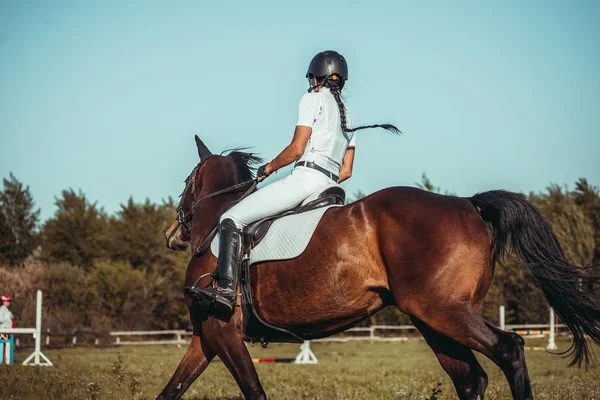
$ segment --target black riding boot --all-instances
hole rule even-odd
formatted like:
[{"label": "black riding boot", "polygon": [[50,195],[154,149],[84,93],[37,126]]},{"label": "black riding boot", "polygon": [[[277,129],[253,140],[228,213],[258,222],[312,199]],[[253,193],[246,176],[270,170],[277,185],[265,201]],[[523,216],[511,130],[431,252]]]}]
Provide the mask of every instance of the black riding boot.
[{"label": "black riding boot", "polygon": [[225,219],[219,226],[219,254],[217,266],[218,282],[218,287],[198,288],[190,288],[187,293],[197,304],[201,308],[210,314],[216,314],[226,316],[231,315],[234,309],[237,299],[237,290],[239,275],[239,268],[238,263],[242,245],[242,237],[240,231],[231,219]]}]

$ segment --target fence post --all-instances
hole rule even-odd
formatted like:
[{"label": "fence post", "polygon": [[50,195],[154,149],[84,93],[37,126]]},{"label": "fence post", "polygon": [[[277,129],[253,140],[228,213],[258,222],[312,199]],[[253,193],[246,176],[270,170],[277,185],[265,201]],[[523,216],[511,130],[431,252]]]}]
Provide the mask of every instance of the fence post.
[{"label": "fence post", "polygon": [[72,335],[73,333],[72,342],[73,347],[75,347],[77,343],[77,339],[76,335],[77,331],[75,330],[73,330]]},{"label": "fence post", "polygon": [[48,347],[50,346],[50,330],[48,327],[46,334],[45,346]]},{"label": "fence post", "polygon": [[548,350],[557,350],[557,346],[555,342],[555,316],[554,312],[552,308],[550,308],[550,331],[548,344],[546,348]]},{"label": "fence post", "polygon": [[502,305],[499,307],[500,319],[500,329],[504,331],[505,329],[505,307],[506,306]]},{"label": "fence post", "polygon": [[370,339],[373,340],[374,340],[375,336],[375,328],[372,324],[370,327]]}]

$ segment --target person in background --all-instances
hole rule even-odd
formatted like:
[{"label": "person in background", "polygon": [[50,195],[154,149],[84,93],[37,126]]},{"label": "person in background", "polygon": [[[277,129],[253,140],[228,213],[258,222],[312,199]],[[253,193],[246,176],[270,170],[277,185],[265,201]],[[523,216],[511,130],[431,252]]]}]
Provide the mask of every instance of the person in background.
[{"label": "person in background", "polygon": [[7,295],[3,295],[1,298],[2,304],[0,307],[0,329],[9,329],[13,327],[13,323],[14,317],[12,313],[8,308],[11,303],[11,297]]},{"label": "person in background", "polygon": [[8,334],[3,334],[1,331],[3,329],[8,329],[13,328],[13,323],[14,317],[12,313],[8,308],[11,303],[11,297],[7,295],[3,295],[1,298],[2,304],[0,307],[0,339],[2,339],[4,343],[0,343],[0,363],[8,363],[10,359],[10,352],[11,350],[9,346],[5,346],[4,341],[8,341],[12,335]]}]

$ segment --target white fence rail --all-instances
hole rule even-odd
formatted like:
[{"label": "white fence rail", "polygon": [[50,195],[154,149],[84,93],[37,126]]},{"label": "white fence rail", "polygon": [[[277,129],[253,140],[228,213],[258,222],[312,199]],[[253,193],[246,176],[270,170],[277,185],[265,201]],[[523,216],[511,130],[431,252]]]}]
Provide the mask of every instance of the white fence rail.
[{"label": "white fence rail", "polygon": [[[164,330],[160,331],[124,331],[104,332],[74,331],[70,333],[64,333],[40,332],[43,339],[41,344],[45,347],[98,346],[146,345],[183,345],[189,343],[189,339],[192,335],[192,331],[180,330]],[[335,336],[314,340],[314,342],[338,342],[361,341],[398,342],[422,337],[413,325],[374,325],[369,327],[359,327],[351,328]],[[506,325],[504,330],[517,332],[523,336],[534,337],[545,337],[551,334],[551,324],[526,324],[524,325]],[[18,328],[9,330],[14,334],[36,334],[36,328]],[[556,324],[555,328],[556,334],[564,334],[569,333],[563,324]],[[18,338],[16,338],[16,347],[23,347]]]},{"label": "white fence rail", "polygon": [[[144,345],[167,344],[188,344],[190,341],[183,340],[183,336],[191,336],[192,332],[181,330],[166,330],[164,331],[137,331],[129,332],[125,331],[109,332],[109,335],[115,337],[114,345]],[[145,341],[135,340],[123,341],[120,337],[127,336],[125,337],[138,336],[165,336],[170,335],[175,337],[175,339],[168,339],[146,340]]]},{"label": "white fence rail", "polygon": [[[143,345],[180,345],[189,343],[189,337],[193,333],[185,330],[138,331],[95,332],[85,331],[74,331],[70,333],[52,333],[48,331],[38,334],[40,327],[35,328],[19,328],[12,330],[12,333],[32,334],[46,337],[44,343],[46,347],[51,347],[51,338],[63,338],[62,343],[53,342],[52,347],[89,345],[102,346]],[[379,341],[383,342],[392,341],[404,341],[414,338],[421,338],[420,332],[412,325],[375,325],[367,327],[357,327],[349,329],[335,336],[313,340],[319,342]],[[550,309],[550,324],[536,324],[504,325],[504,307],[500,305],[500,328],[509,331],[513,331],[521,335],[531,337],[542,337],[549,336],[549,349],[555,349],[554,337],[556,333],[568,333],[565,326],[561,324],[554,325],[554,313]],[[35,341],[38,348],[41,337]],[[19,347],[19,341],[17,337],[16,346]]]},{"label": "white fence rail", "polygon": [[[359,327],[351,328],[336,336],[313,340],[313,342],[338,342],[361,341],[395,342],[421,338],[420,333],[413,325],[374,325],[369,327]],[[183,345],[189,343],[189,339],[192,335],[192,331],[180,330],[165,330],[161,331],[121,331],[109,332],[103,335],[104,338],[109,337],[109,342],[103,343],[110,346],[135,345]],[[540,337],[548,336],[550,324],[531,324],[529,325],[506,325],[505,330],[510,331],[516,331],[524,335]],[[72,332],[73,338],[71,342],[74,345],[80,345],[77,339],[77,332]],[[556,325],[557,330],[564,331],[564,325]],[[100,339],[95,337],[94,344],[98,346]],[[50,341],[48,336],[45,342],[49,346]],[[86,335],[91,334],[87,331]]]}]

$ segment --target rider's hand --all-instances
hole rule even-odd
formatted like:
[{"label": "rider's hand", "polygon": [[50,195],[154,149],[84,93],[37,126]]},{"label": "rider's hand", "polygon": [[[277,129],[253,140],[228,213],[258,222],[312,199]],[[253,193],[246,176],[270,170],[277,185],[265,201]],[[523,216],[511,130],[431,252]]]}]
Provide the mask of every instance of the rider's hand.
[{"label": "rider's hand", "polygon": [[273,169],[270,162],[258,168],[257,173],[257,182],[261,182],[269,176],[273,171]]},{"label": "rider's hand", "polygon": [[265,175],[262,176],[257,178],[257,182],[259,183],[266,179],[268,177]]}]

